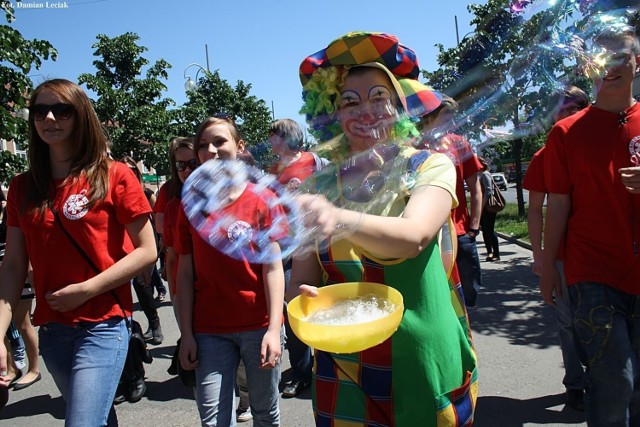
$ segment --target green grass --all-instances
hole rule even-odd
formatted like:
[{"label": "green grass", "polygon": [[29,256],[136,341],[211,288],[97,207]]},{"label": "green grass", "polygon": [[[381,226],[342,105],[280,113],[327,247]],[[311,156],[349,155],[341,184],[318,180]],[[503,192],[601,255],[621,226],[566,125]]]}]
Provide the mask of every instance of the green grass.
[{"label": "green grass", "polygon": [[495,230],[518,239],[529,242],[528,230],[526,214],[527,209],[525,205],[525,216],[521,218],[518,214],[518,208],[517,204],[507,204],[505,208],[502,212],[498,213],[496,219]]}]

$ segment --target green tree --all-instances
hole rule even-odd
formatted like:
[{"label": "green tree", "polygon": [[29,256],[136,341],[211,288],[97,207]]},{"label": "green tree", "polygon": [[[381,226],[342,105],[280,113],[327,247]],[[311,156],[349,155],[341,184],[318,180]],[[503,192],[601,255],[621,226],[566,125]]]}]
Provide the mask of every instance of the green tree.
[{"label": "green tree", "polygon": [[550,39],[560,33],[559,28],[567,23],[575,11],[568,2],[560,1],[554,6],[538,12],[525,21],[522,15],[510,11],[511,0],[488,0],[485,5],[471,4],[467,9],[475,16],[471,22],[476,29],[469,37],[465,37],[456,48],[446,49],[439,44],[438,70],[423,73],[431,85],[456,99],[465,113],[465,124],[462,129],[471,139],[480,140],[487,129],[510,129],[507,135],[500,139],[509,141],[511,154],[515,160],[518,201],[520,216],[525,214],[521,184],[523,147],[527,143],[540,144],[537,136],[549,127],[551,110],[547,104],[552,93],[565,84],[576,84],[575,61],[571,61],[551,49],[544,49],[560,42]]},{"label": "green tree", "polygon": [[0,151],[0,185],[8,186],[10,180],[16,175],[21,173],[26,170],[27,162],[21,158],[13,154],[6,150],[2,150],[4,151]]},{"label": "green tree", "polygon": [[140,39],[137,34],[129,32],[112,38],[102,34],[97,35],[97,42],[91,46],[95,49],[94,56],[99,57],[93,63],[97,70],[94,74],[84,73],[79,76],[78,81],[99,96],[94,102],[96,113],[107,129],[112,143],[112,152],[116,158],[125,155],[129,155],[158,170],[166,170],[168,142],[172,136],[170,122],[171,116],[167,109],[175,103],[171,99],[162,96],[167,89],[163,81],[168,78],[167,69],[172,66],[162,58],[146,69],[142,78],[143,68],[147,67],[149,61],[141,56],[148,49],[137,44]]},{"label": "green tree", "polygon": [[[4,85],[0,97],[2,107],[0,111],[0,138],[7,140],[14,140],[19,143],[26,144],[28,131],[26,119],[20,117],[19,112],[27,107],[27,98],[32,89],[32,83],[27,76],[33,68],[40,69],[43,60],[57,60],[57,52],[49,41],[39,40],[25,40],[20,32],[8,25],[0,25],[0,81]],[[8,152],[3,152],[0,162],[5,166],[0,172],[0,181],[5,184],[14,174],[24,171],[26,167],[26,162]],[[14,10],[11,3],[2,1],[0,5],[0,10],[4,12],[8,23],[11,24],[15,19]]]},{"label": "green tree", "polygon": [[242,133],[244,140],[258,162],[263,165],[269,164],[274,160],[274,156],[266,142],[268,138],[268,132],[272,117],[271,112],[264,100],[258,98],[250,93],[252,85],[239,80],[234,88],[225,80],[221,78],[218,70],[211,72],[201,69],[202,75],[198,80],[195,89],[187,92],[188,101],[180,108],[174,111],[174,131],[179,135],[193,135],[197,126],[208,117],[217,114],[228,114],[234,118]]}]

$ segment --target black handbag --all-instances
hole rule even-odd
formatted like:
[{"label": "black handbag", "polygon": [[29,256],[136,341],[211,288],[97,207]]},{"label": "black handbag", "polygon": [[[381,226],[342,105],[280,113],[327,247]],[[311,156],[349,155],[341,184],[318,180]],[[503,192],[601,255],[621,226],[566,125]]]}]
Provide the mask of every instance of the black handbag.
[{"label": "black handbag", "polygon": [[[143,332],[139,323],[131,318],[127,317],[123,306],[116,292],[111,289],[111,293],[122,311],[125,322],[129,331],[130,336],[125,364],[121,376],[116,395],[116,403],[121,403],[122,399],[118,399],[122,396],[131,403],[138,402],[146,392],[144,363],[150,364],[153,360],[143,336]],[[79,245],[66,229],[59,217],[57,210],[51,208],[54,218],[74,247],[96,274],[100,274],[100,270]]]}]

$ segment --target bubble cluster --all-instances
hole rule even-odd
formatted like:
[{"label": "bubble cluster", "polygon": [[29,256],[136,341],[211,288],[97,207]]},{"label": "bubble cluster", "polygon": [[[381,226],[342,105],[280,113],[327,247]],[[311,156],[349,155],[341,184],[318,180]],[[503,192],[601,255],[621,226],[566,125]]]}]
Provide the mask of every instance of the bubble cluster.
[{"label": "bubble cluster", "polygon": [[381,298],[373,294],[367,294],[355,298],[347,299],[338,301],[329,308],[319,310],[303,319],[310,323],[326,325],[352,325],[369,322],[383,318],[396,311],[396,305],[383,298]]},{"label": "bubble cluster", "polygon": [[[600,76],[620,58],[593,41],[605,31],[627,31],[633,18],[637,19],[637,0],[513,0],[509,6],[485,15],[477,14],[475,33],[462,39],[455,51],[457,60],[443,68],[444,72],[431,75],[431,85],[458,101],[458,110],[448,117],[431,114],[421,118],[410,118],[405,115],[393,96],[355,100],[336,92],[337,74],[330,68],[316,71],[327,76],[316,83],[326,86],[327,97],[317,101],[324,112],[315,116],[309,111],[312,133],[321,139],[312,150],[331,161],[330,165],[315,173],[293,193],[279,184],[274,176],[235,162],[210,161],[193,172],[185,184],[183,202],[189,221],[205,240],[228,255],[253,262],[268,262],[314,249],[319,237],[313,218],[296,202],[299,193],[320,194],[335,206],[364,214],[401,216],[411,191],[419,184],[420,167],[432,153],[444,153],[455,163],[463,163],[474,154],[466,141],[471,141],[476,153],[491,157],[497,144],[546,135],[558,106],[551,102],[552,96],[570,84],[579,85],[588,91],[590,79]],[[246,190],[263,199],[269,209],[284,212],[263,228],[249,227],[236,223],[242,219],[225,214],[230,199]],[[264,169],[275,160],[268,143],[264,142],[251,147],[254,156]],[[443,257],[450,257],[455,248],[450,235],[442,245]],[[334,239],[347,236],[354,230],[343,230],[338,217]],[[273,253],[272,242],[278,242],[282,253]]]},{"label": "bubble cluster", "polygon": [[[240,161],[210,160],[196,169],[185,182],[183,187],[182,204],[188,220],[201,237],[213,247],[236,259],[246,260],[252,263],[270,263],[290,256],[295,252],[301,252],[310,248],[313,237],[302,221],[303,215],[294,199],[294,195],[281,186],[273,175],[267,174]],[[273,242],[278,243],[279,250],[274,250]]]},{"label": "bubble cluster", "polygon": [[629,0],[512,0],[509,9],[492,11],[489,15],[477,14],[474,32],[464,37],[458,46],[449,52],[450,57],[459,58],[429,76],[431,85],[456,99],[460,107],[454,119],[436,128],[425,130],[424,139],[439,140],[432,135],[445,135],[449,133],[464,135],[471,141],[479,154],[499,156],[503,148],[494,153],[492,148],[497,144],[545,135],[553,123],[555,113],[560,106],[557,95],[569,85],[579,86],[588,93],[592,91],[591,80],[603,76],[607,68],[615,65],[616,52],[611,52],[594,42],[603,33],[633,30],[638,21],[638,2]]}]

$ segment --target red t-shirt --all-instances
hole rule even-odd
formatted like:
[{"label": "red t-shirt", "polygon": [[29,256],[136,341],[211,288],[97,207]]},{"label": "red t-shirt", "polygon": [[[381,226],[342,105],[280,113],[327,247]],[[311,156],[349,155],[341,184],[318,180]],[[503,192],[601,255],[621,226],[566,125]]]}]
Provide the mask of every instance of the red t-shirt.
[{"label": "red t-shirt", "polygon": [[471,145],[464,137],[453,134],[448,134],[439,139],[437,144],[432,145],[432,150],[446,154],[454,164],[456,171],[456,195],[459,203],[457,207],[452,210],[452,218],[458,236],[465,234],[469,227],[469,222],[470,216],[467,207],[466,195],[464,188],[464,180],[482,171],[483,166],[473,151]]},{"label": "red t-shirt", "polygon": [[301,152],[301,156],[299,159],[283,168],[278,162],[272,169],[271,172],[276,175],[279,182],[284,185],[290,190],[296,190],[309,176],[313,174],[316,168],[314,156],[308,152]]},{"label": "red t-shirt", "polygon": [[640,229],[637,216],[640,212],[640,196],[629,193],[622,185],[618,169],[631,166],[630,155],[640,151],[640,104],[636,104],[626,111],[626,122],[622,123],[620,115],[591,106],[557,123],[548,137],[545,155],[545,180],[550,193],[571,195],[571,203],[564,248],[565,272],[568,285],[586,281],[603,283],[630,294],[640,294],[640,264],[637,253],[637,247],[640,240]]},{"label": "red t-shirt", "polygon": [[153,208],[153,213],[164,213],[169,199],[168,192],[170,184],[171,185],[170,181],[166,181],[160,188],[157,195],[155,204]]},{"label": "red t-shirt", "polygon": [[[536,152],[531,160],[521,186],[526,190],[547,194],[548,192],[545,180],[544,171],[544,161],[545,146]],[[557,258],[559,260],[563,260],[563,243],[562,241],[558,251]]]},{"label": "red t-shirt", "polygon": [[[166,205],[164,213],[164,228],[163,235],[165,248],[172,247],[174,246],[175,237],[175,233],[177,233],[177,221],[179,212],[181,207],[181,202],[179,198],[173,197]],[[177,268],[177,263],[176,261],[173,271],[168,273],[172,275],[174,286],[176,282]],[[176,289],[171,289],[172,294],[175,294]]]},{"label": "red t-shirt", "polygon": [[[193,333],[229,333],[253,330],[268,326],[269,320],[261,264],[253,264],[246,260],[238,260],[230,257],[208,244],[189,223],[183,209],[178,212],[177,230],[174,234],[174,248],[179,255],[192,254],[195,268],[193,327]],[[256,232],[270,227],[277,217],[284,215],[282,208],[277,205],[270,209],[267,204],[272,193],[257,195],[253,192],[254,184],[249,184],[239,198],[221,210],[220,214],[236,219],[227,228],[219,231],[229,242],[241,227],[244,232]]]},{"label": "red t-shirt", "polygon": [[[8,202],[8,226],[20,228],[24,236],[29,258],[33,268],[33,283],[37,301],[33,319],[36,325],[53,322],[71,325],[83,321],[95,322],[123,315],[121,308],[109,291],[91,299],[72,311],[63,313],[52,310],[46,302],[45,293],[53,292],[73,283],[80,283],[96,275],[94,271],[76,249],[55,220],[52,212],[48,209],[43,218],[27,209],[24,213],[20,211],[28,182],[26,174],[21,174],[11,181]],[[151,214],[151,209],[141,186],[135,176],[124,163],[112,162],[109,168],[109,189],[104,200],[88,210],[84,208],[88,186],[83,176],[76,183],[68,183],[57,190],[53,205],[66,229],[99,269],[105,270],[133,250],[133,246],[124,227],[140,216]],[[132,308],[130,283],[126,282],[115,290],[128,315]]]},{"label": "red t-shirt", "polygon": [[528,190],[543,193],[548,193],[544,175],[544,157],[545,145],[541,149],[536,152],[531,160],[522,183],[522,187]]}]

